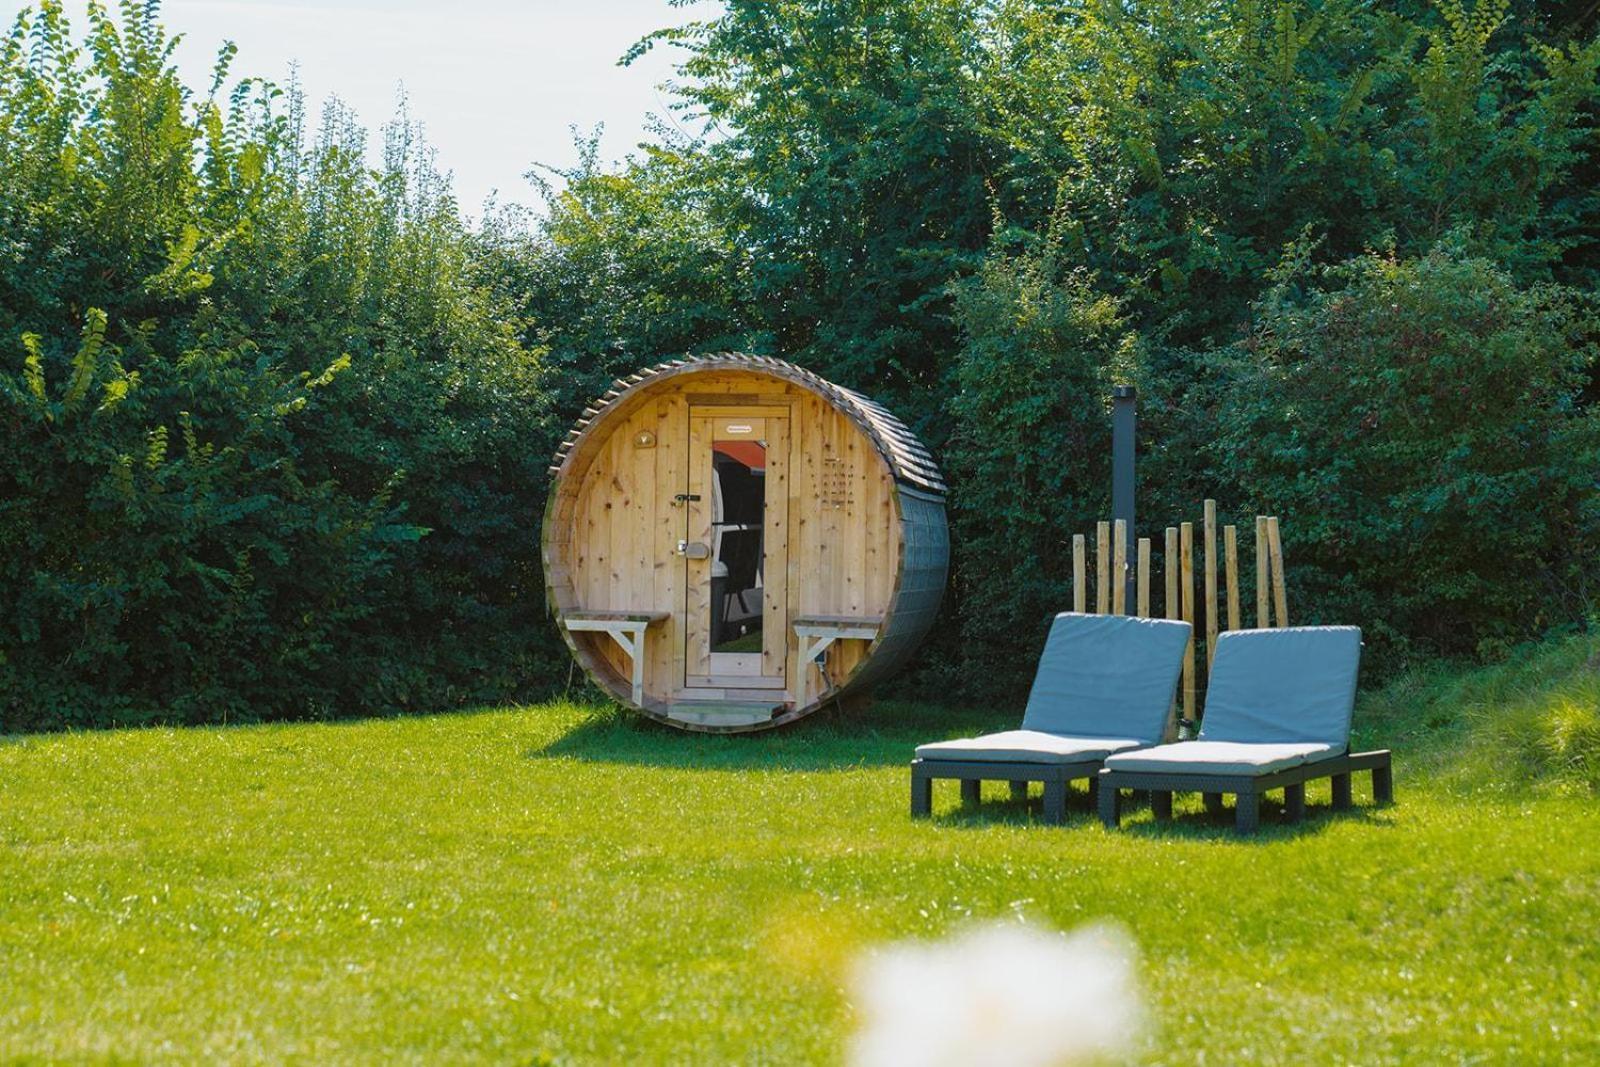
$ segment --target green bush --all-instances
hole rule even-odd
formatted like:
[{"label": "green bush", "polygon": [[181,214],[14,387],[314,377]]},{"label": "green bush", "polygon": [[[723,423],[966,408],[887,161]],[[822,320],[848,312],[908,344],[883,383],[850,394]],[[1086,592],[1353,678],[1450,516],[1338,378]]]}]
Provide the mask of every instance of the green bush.
[{"label": "green bush", "polygon": [[1412,646],[1449,654],[1488,652],[1562,622],[1580,619],[1595,595],[1600,419],[1579,401],[1594,355],[1589,308],[1573,292],[1549,285],[1518,285],[1506,272],[1447,243],[1418,260],[1366,255],[1331,268],[1312,269],[1296,254],[1258,305],[1248,338],[1219,357],[1219,384],[1195,413],[1214,429],[1211,463],[1247,503],[1287,518],[1283,538],[1299,621],[1356,622],[1392,652]]},{"label": "green bush", "polygon": [[966,334],[957,356],[950,407],[952,429],[946,457],[950,478],[955,600],[961,624],[960,662],[969,684],[1013,686],[1031,676],[1032,652],[1041,646],[1050,616],[1071,606],[1071,537],[1109,513],[1109,390],[1114,377],[1132,369],[1131,340],[1114,301],[1094,291],[1085,273],[1061,267],[1059,245],[1049,242],[1036,249],[995,256],[956,290],[956,310]]},{"label": "green bush", "polygon": [[0,46],[0,428],[0,729],[99,725],[154,717],[189,722],[384,711],[505,698],[526,687],[551,643],[544,627],[535,531],[551,434],[536,355],[518,343],[516,316],[475,274],[479,269],[450,197],[405,122],[389,129],[381,171],[368,171],[362,132],[334,105],[308,144],[301,98],[249,80],[219,101],[231,52],[220,57],[212,96],[197,99],[177,81],[155,3],[124,3],[119,21],[93,9],[83,50],[54,2],[21,17]]}]

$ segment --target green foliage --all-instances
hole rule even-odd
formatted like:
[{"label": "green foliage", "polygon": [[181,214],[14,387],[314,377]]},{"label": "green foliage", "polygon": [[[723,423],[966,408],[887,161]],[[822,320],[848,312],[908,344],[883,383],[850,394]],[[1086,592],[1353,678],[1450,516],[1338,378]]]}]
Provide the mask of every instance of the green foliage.
[{"label": "green foliage", "polygon": [[1504,0],[1465,6],[1450,0],[1429,12],[1402,5],[1268,0],[1241,4],[1007,5],[1001,18],[1022,72],[988,83],[1001,129],[1020,150],[1008,167],[1005,206],[1016,222],[1032,226],[1057,203],[1073,218],[1068,238],[1151,340],[1203,345],[1230,336],[1287,242],[1309,226],[1323,238],[1322,255],[1334,261],[1388,243],[1402,255],[1422,254],[1450,231],[1466,226],[1472,249],[1528,278],[1560,277],[1592,284],[1598,205],[1579,166],[1593,151],[1592,117],[1600,43],[1547,43],[1510,25]]},{"label": "green foliage", "polygon": [[1207,496],[1284,515],[1297,616],[1361,622],[1387,653],[1489,651],[1592,611],[1598,514],[1592,405],[1599,395],[1586,299],[1600,281],[1600,170],[1595,149],[1600,43],[1589,7],[1518,0],[1159,2],[730,0],[711,17],[639,42],[683,53],[671,113],[636,156],[608,171],[590,141],[539,217],[503,210],[469,233],[416,130],[402,118],[385,131],[380,168],[368,169],[366,135],[337,103],[312,120],[297,90],[232,76],[229,45],[204,96],[181,85],[153,1],[125,0],[115,18],[96,7],[80,40],[50,0],[0,40],[0,419],[10,447],[0,469],[0,713],[10,725],[90,724],[152,708],[185,720],[396,709],[500,698],[547,678],[559,648],[542,620],[535,531],[550,450],[572,418],[616,376],[666,356],[734,347],[786,357],[882,399],[943,455],[951,474],[956,583],[936,684],[1018,686],[1040,617],[1064,603],[1068,538],[1104,512],[1107,384],[1124,377],[1141,386],[1141,515],[1163,526]]},{"label": "green foliage", "polygon": [[1411,642],[1452,653],[1488,651],[1580,614],[1595,595],[1592,556],[1599,543],[1595,472],[1600,469],[1600,418],[1577,403],[1594,355],[1588,309],[1569,292],[1545,285],[1523,287],[1490,263],[1445,245],[1416,261],[1369,255],[1332,268],[1312,269],[1293,259],[1258,305],[1252,335],[1226,355],[1209,417],[1218,427],[1211,462],[1243,497],[1268,513],[1293,516],[1283,532],[1302,620],[1360,620],[1370,635],[1391,646]]},{"label": "green foliage", "polygon": [[[1256,462],[1216,444],[1255,441],[1256,408],[1228,400],[1231,346],[1254,331],[1289,246],[1313,235],[1309,270],[1387,251],[1401,268],[1422,270],[1441,307],[1520,292],[1544,310],[1500,332],[1528,345],[1512,362],[1530,377],[1526,390],[1488,372],[1471,380],[1472,401],[1436,408],[1427,430],[1453,440],[1481,404],[1518,440],[1542,432],[1503,410],[1511,399],[1582,406],[1600,387],[1582,360],[1588,322],[1547,284],[1593,290],[1600,262],[1595,130],[1600,54],[1591,12],[1503,0],[1375,5],[1350,0],[1140,3],[730,3],[717,16],[639,43],[684,50],[672,128],[618,172],[581,174],[547,228],[533,274],[629,279],[602,311],[605,337],[685,351],[739,340],[878,395],[943,455],[951,471],[960,644],[937,657],[963,679],[1023,681],[1016,654],[1048,605],[1064,603],[1064,545],[1103,506],[1108,430],[1101,406],[1112,369],[1141,386],[1141,514],[1164,526],[1211,494],[1240,509],[1266,502],[1285,516],[1301,616],[1359,620],[1391,651],[1488,650],[1554,623],[1580,619],[1595,590],[1573,566],[1593,533],[1594,482],[1576,476],[1589,454],[1583,434],[1542,441],[1520,475],[1500,477],[1467,520],[1455,485],[1429,497],[1412,468],[1392,491],[1370,477],[1338,506],[1367,514],[1416,503],[1411,545],[1423,529],[1450,543],[1386,556],[1404,536],[1359,537],[1361,557],[1316,547],[1346,543],[1312,491],[1288,498]],[[1443,241],[1489,266],[1454,280],[1421,265]],[[585,350],[606,353],[599,378],[673,349],[605,348],[591,332]],[[560,300],[541,297],[526,304],[531,320],[577,321]],[[1505,514],[1506,501],[1548,512],[1549,520]],[[985,421],[1018,431],[982,443]],[[585,397],[560,397],[559,409],[575,414]],[[1482,566],[1511,567],[1504,581]]]},{"label": "green foliage", "polygon": [[475,279],[479,262],[449,194],[404,121],[390,128],[382,170],[365,169],[363,134],[335,104],[308,143],[300,94],[247,79],[220,101],[232,48],[220,56],[211,95],[198,99],[178,82],[155,4],[128,1],[117,18],[93,7],[83,48],[54,1],[22,16],[0,46],[0,415],[8,444],[0,464],[0,722],[9,729],[101,724],[152,716],[190,722],[380,711],[505,697],[527,685],[544,640],[532,523],[539,510],[547,426],[536,356],[519,342],[505,301]]},{"label": "green foliage", "polygon": [[1107,399],[1112,382],[1130,371],[1129,335],[1113,300],[1095,291],[1083,270],[1062,269],[1059,245],[1048,241],[1042,248],[992,257],[956,290],[956,313],[965,327],[965,339],[956,361],[950,411],[954,426],[945,456],[953,487],[950,503],[954,542],[960,546],[955,584],[964,655],[984,662],[1026,658],[1017,648],[1032,649],[1048,618],[1071,604],[1070,536],[1108,513],[1109,470]]}]

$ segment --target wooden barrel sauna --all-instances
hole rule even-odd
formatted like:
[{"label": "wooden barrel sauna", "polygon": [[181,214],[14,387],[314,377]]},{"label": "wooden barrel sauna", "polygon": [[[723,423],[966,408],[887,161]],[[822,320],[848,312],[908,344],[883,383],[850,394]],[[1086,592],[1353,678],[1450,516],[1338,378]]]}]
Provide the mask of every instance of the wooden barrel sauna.
[{"label": "wooden barrel sauna", "polygon": [[925,446],[881,405],[785,361],[732,354],[668,361],[620,381],[584,414],[557,452],[541,538],[548,596],[554,618],[577,661],[602,689],[653,718],[693,731],[738,732],[771,728],[800,718],[829,702],[864,694],[908,660],[936,617],[946,580],[948,552],[944,480]]}]

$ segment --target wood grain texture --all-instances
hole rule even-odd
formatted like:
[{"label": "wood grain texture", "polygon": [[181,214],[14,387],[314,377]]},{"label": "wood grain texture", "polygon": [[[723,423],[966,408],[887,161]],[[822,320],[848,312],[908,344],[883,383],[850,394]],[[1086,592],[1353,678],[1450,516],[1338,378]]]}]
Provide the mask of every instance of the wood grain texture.
[{"label": "wood grain texture", "polygon": [[1214,657],[1218,631],[1218,612],[1217,507],[1215,499],[1206,499],[1203,504],[1204,576],[1206,651],[1207,674],[1209,678],[1210,666]]},{"label": "wood grain texture", "polygon": [[1138,539],[1137,552],[1136,609],[1137,616],[1146,618],[1150,617],[1150,592],[1152,549],[1151,540],[1146,537]]},{"label": "wood grain texture", "polygon": [[[635,658],[606,630],[562,632],[584,670],[621,701],[631,702],[633,663],[642,661],[643,711],[666,720],[672,703],[750,702],[750,685],[782,697],[775,723],[812,709],[794,705],[799,649],[792,621],[807,615],[883,619],[878,636],[837,639],[826,652],[827,677],[812,680],[843,696],[854,679],[883,673],[869,670],[879,644],[895,646],[885,662],[902,660],[916,641],[897,637],[893,611],[907,579],[929,587],[929,561],[942,576],[947,549],[941,496],[907,513],[895,471],[859,419],[801,383],[727,368],[682,376],[596,406],[564,449],[541,533],[547,596],[554,615],[615,612],[655,618],[639,639]],[[681,541],[712,543],[711,442],[716,417],[760,426],[766,443],[762,641],[759,653],[724,661],[726,672],[710,661],[710,559],[687,559],[677,551]],[[914,621],[918,635],[931,623],[936,603],[924,590]],[[927,483],[938,478],[924,451],[903,456]],[[906,514],[916,514],[919,538],[937,536],[933,546],[907,543]],[[694,729],[748,729],[762,724],[726,722],[676,723]],[[694,688],[691,677],[719,683]]]},{"label": "wood grain texture", "polygon": [[1231,524],[1224,527],[1224,553],[1226,580],[1227,614],[1227,628],[1231,631],[1238,631],[1241,627],[1240,587],[1238,577],[1238,560],[1237,527]]},{"label": "wood grain texture", "polygon": [[1278,516],[1268,516],[1268,525],[1269,559],[1271,564],[1274,607],[1277,625],[1282,628],[1290,625],[1287,608],[1286,581],[1284,569],[1284,558]]},{"label": "wood grain texture", "polygon": [[1255,521],[1256,593],[1256,628],[1262,629],[1271,628],[1270,605],[1267,523],[1266,516],[1257,515]]},{"label": "wood grain texture", "polygon": [[1073,612],[1085,613],[1087,609],[1087,592],[1086,536],[1080,534],[1075,534],[1072,541],[1073,567]]},{"label": "wood grain texture", "polygon": [[1192,628],[1195,621],[1194,584],[1194,530],[1192,522],[1185,522],[1180,525],[1181,588],[1180,593],[1183,620],[1191,625],[1191,636],[1185,650],[1182,676],[1184,717],[1192,721],[1195,716],[1197,693],[1196,662],[1196,646]]},{"label": "wood grain texture", "polygon": [[1126,546],[1127,533],[1126,520],[1119,519],[1114,522],[1113,542],[1112,587],[1112,613],[1118,615],[1126,614],[1127,569],[1128,565]]},{"label": "wood grain texture", "polygon": [[1110,524],[1104,521],[1097,523],[1096,534],[1096,614],[1108,614],[1110,609]]}]

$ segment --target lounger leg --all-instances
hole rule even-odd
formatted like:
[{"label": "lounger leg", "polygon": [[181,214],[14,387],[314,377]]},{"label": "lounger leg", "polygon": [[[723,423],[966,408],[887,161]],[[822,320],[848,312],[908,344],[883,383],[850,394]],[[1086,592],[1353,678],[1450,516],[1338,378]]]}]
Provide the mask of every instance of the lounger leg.
[{"label": "lounger leg", "polygon": [[1204,803],[1206,811],[1213,816],[1218,816],[1224,811],[1223,794],[1219,792],[1208,792],[1204,794]]},{"label": "lounger leg", "polygon": [[1240,792],[1236,797],[1236,831],[1240,834],[1252,834],[1259,828],[1259,808],[1260,794],[1253,792]]},{"label": "lounger leg", "polygon": [[932,779],[914,767],[912,771],[911,782],[911,817],[923,817],[931,815],[931,801]]},{"label": "lounger leg", "polygon": [[1352,776],[1348,773],[1336,774],[1331,777],[1332,791],[1332,807],[1336,810],[1348,810],[1352,805]]},{"label": "lounger leg", "polygon": [[1151,791],[1151,805],[1154,818],[1158,820],[1168,820],[1172,819],[1173,803],[1173,794],[1169,791]]},{"label": "lounger leg", "polygon": [[1064,823],[1066,819],[1066,801],[1067,783],[1064,779],[1045,780],[1043,798],[1044,818],[1047,823],[1056,824]]},{"label": "lounger leg", "polygon": [[1304,782],[1285,786],[1285,804],[1287,821],[1291,823],[1298,823],[1304,818],[1306,810],[1306,787]]},{"label": "lounger leg", "polygon": [[1374,801],[1379,804],[1388,804],[1393,803],[1393,788],[1392,765],[1386,762],[1381,766],[1373,768],[1372,773]]},{"label": "lounger leg", "polygon": [[972,779],[962,778],[960,782],[961,801],[964,807],[975,807],[979,803],[981,783],[980,779]]},{"label": "lounger leg", "polygon": [[1009,784],[1011,800],[1026,800],[1028,796],[1028,792],[1029,784],[1027,780],[1011,780]]},{"label": "lounger leg", "polygon": [[1100,817],[1105,826],[1112,829],[1118,828],[1120,824],[1120,804],[1121,798],[1120,789],[1101,780],[1098,784],[1098,804]]}]

